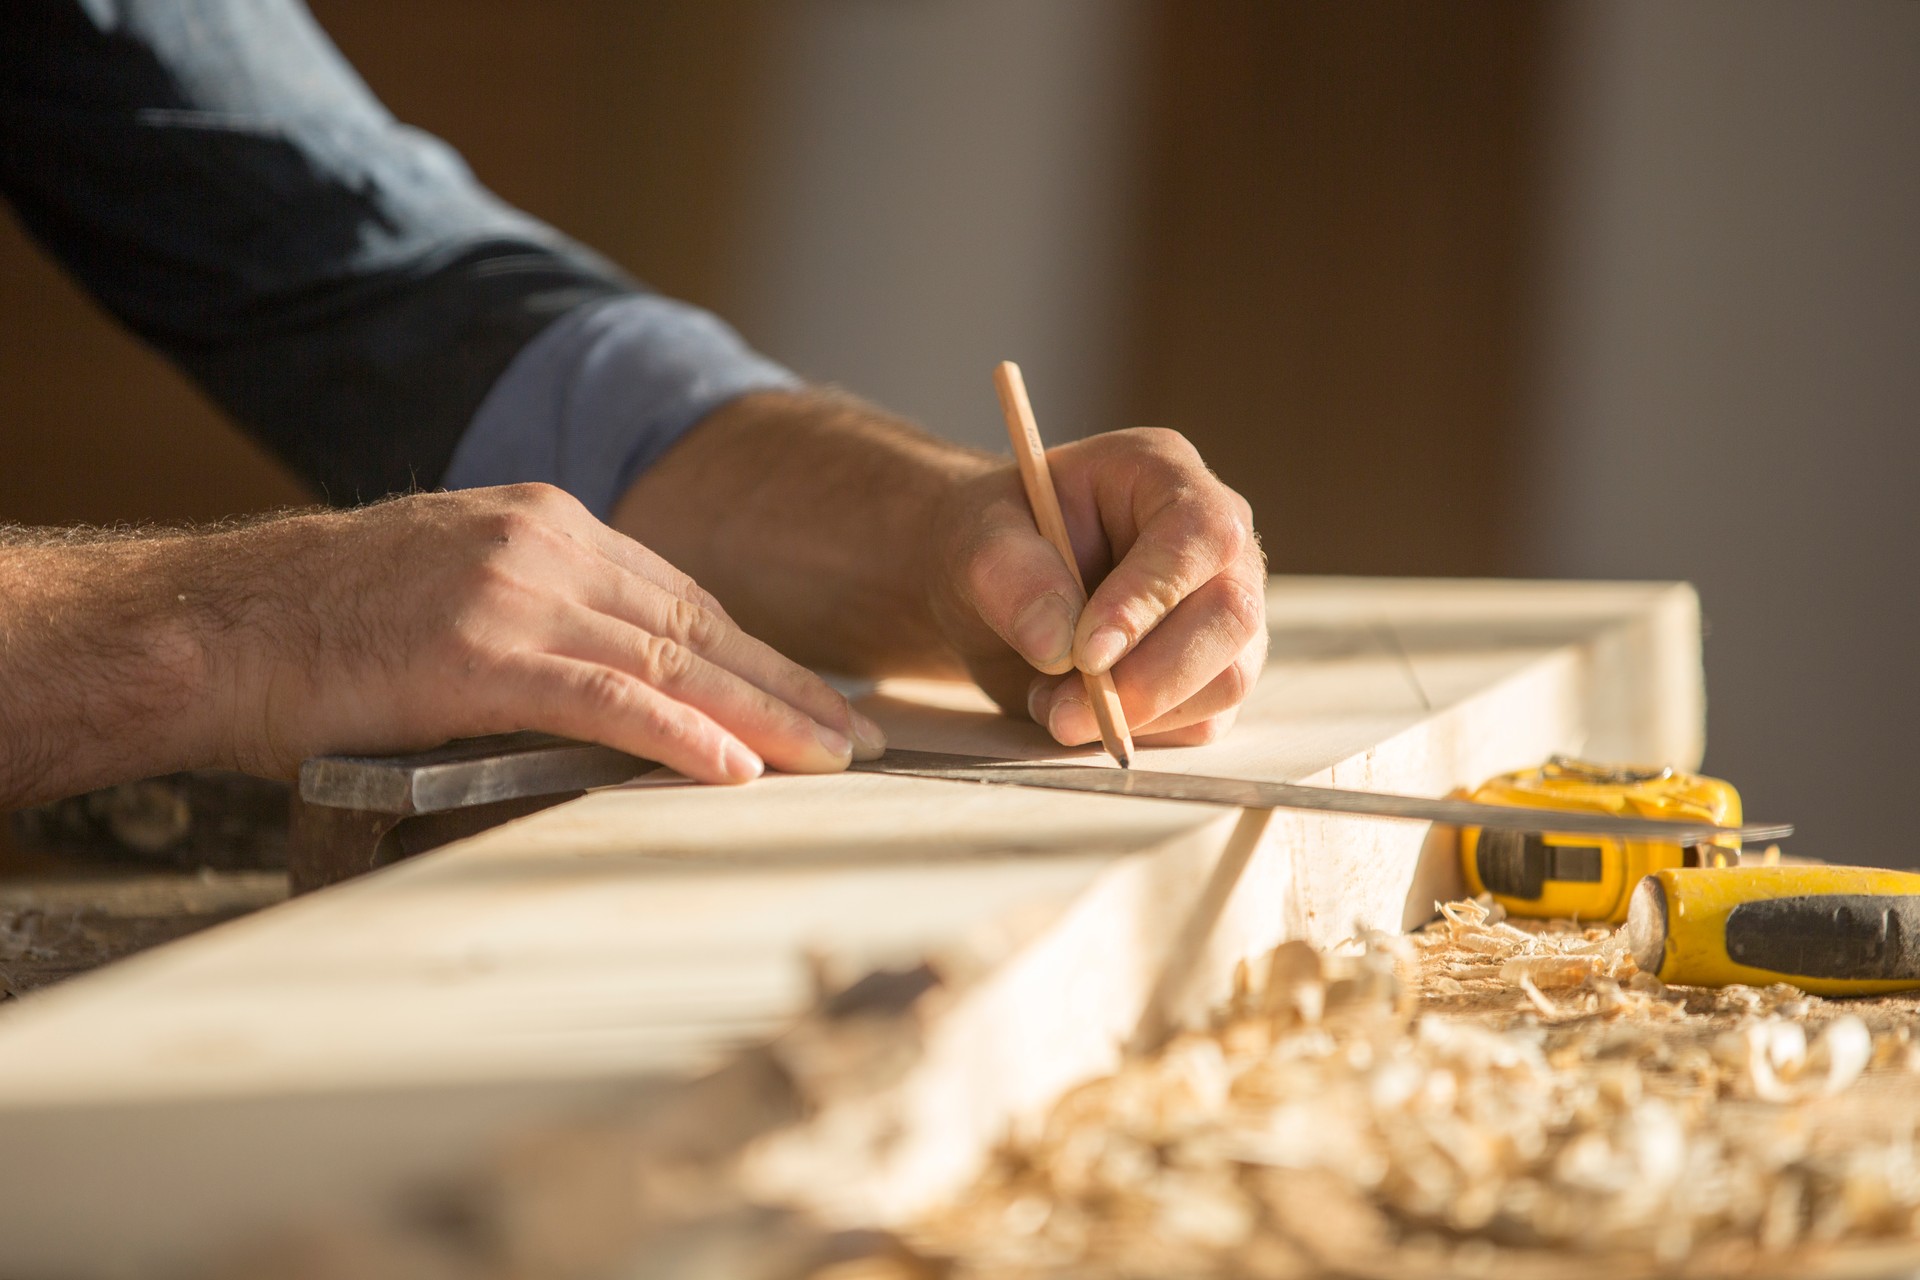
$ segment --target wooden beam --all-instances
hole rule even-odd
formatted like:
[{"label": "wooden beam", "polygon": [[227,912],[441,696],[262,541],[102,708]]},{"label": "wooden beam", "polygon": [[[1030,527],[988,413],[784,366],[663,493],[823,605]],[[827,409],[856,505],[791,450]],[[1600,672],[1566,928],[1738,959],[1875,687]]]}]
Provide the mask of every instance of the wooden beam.
[{"label": "wooden beam", "polygon": [[[768,778],[741,792],[642,782],[606,790],[25,999],[0,1019],[0,1167],[15,1172],[0,1203],[0,1272],[156,1271],[281,1221],[380,1213],[410,1189],[455,1175],[520,1132],[601,1106],[683,1108],[701,1081],[766,1044],[810,1107],[806,1124],[779,1109],[740,1137],[746,1179],[758,1194],[797,1197],[845,1221],[892,1221],[963,1184],[992,1142],[1078,1081],[1113,1067],[1122,1046],[1178,1026],[1220,998],[1236,961],[1292,937],[1333,945],[1360,928],[1401,928],[1454,888],[1450,844],[1419,825],[1281,812],[1263,823],[1185,805],[866,775]],[[1562,750],[1694,765],[1701,746],[1697,602],[1685,586],[1276,580],[1270,595],[1273,656],[1234,736],[1206,749],[1141,752],[1142,766],[1437,794]],[[1038,729],[997,716],[971,688],[887,684],[865,703],[902,747],[1041,758],[1057,753]],[[899,1029],[883,1079],[782,1035],[824,1000],[875,973],[894,973],[874,1018]]]}]

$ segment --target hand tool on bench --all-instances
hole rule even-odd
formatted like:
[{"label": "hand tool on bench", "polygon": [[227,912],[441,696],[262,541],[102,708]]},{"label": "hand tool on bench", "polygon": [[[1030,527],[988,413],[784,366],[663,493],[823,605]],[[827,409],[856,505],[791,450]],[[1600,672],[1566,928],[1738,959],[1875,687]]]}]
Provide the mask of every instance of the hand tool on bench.
[{"label": "hand tool on bench", "polygon": [[[1463,877],[1471,894],[1488,893],[1512,915],[1621,924],[1627,917],[1629,897],[1643,876],[1665,868],[1704,867],[1740,860],[1740,841],[1724,837],[1708,842],[1688,842],[1665,837],[1649,840],[1606,839],[1576,832],[1556,818],[1555,824],[1533,831],[1463,829],[1459,840]],[[1500,775],[1473,791],[1468,798],[1485,803],[1675,819],[1726,825],[1741,821],[1741,800],[1735,788],[1725,781],[1672,769],[1597,764],[1557,755],[1543,766]]]},{"label": "hand tool on bench", "polygon": [[[1740,866],[1740,843],[1725,836],[1706,843],[1622,840],[1572,833],[1557,816],[1537,831],[1462,828],[1461,859],[1470,892],[1488,892],[1512,914],[1625,924],[1637,964],[1666,983],[1704,986],[1790,984],[1819,995],[1862,995],[1920,988],[1920,875],[1882,869],[1822,865]],[[1732,784],[1676,770],[1608,766],[1557,756],[1542,767],[1498,776],[1470,794],[1475,801],[1738,824],[1742,801]]]},{"label": "hand tool on bench", "polygon": [[1920,875],[1887,869],[1818,865],[1662,869],[1639,880],[1626,921],[1629,945],[1640,968],[1667,983],[1704,986],[1789,984],[1822,996],[1870,995],[1920,988]]},{"label": "hand tool on bench", "polygon": [[[628,781],[660,766],[605,748],[539,734],[514,734],[456,742],[430,752],[382,757],[318,757],[302,765],[288,860],[296,893],[373,869],[415,852],[576,795],[588,788]],[[1512,831],[1548,830],[1627,841],[1663,841],[1684,845],[1785,837],[1793,828],[1784,824],[1723,825],[1698,819],[1663,819],[1368,792],[1291,783],[1083,765],[1038,763],[895,748],[876,761],[855,763],[853,770],[987,785],[1006,785],[1255,809],[1294,809]],[[439,819],[438,838],[399,840],[403,823],[424,816]]]}]

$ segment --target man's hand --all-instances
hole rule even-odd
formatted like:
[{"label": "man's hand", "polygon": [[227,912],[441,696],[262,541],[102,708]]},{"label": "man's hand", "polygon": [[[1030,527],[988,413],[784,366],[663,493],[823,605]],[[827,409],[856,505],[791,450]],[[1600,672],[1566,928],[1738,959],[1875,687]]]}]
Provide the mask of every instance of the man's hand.
[{"label": "man's hand", "polygon": [[757,777],[765,764],[793,772],[832,772],[883,747],[877,730],[820,679],[741,631],[706,591],[653,552],[608,528],[563,492],[541,484],[402,498],[352,512],[297,519],[256,529],[248,556],[257,573],[295,588],[256,582],[245,594],[273,601],[278,616],[258,619],[264,641],[237,654],[235,762],[252,772],[283,775],[316,752],[418,748],[454,737],[531,728],[599,742],[666,764],[700,781],[738,783]]},{"label": "man's hand", "polygon": [[[1172,431],[1129,429],[1050,449],[1052,475],[1092,598],[1084,603],[1063,562],[1038,532],[1012,462],[940,442],[853,399],[819,392],[744,396],[709,417],[634,483],[613,521],[696,575],[750,630],[802,661],[855,674],[970,675],[1013,714],[1030,714],[1068,745],[1095,741],[1098,729],[1073,668],[1112,669],[1133,733],[1152,746],[1208,742],[1228,729],[1265,661],[1264,566],[1246,503],[1211,474],[1187,440]],[[993,394],[982,371],[982,408],[989,413]]]},{"label": "man's hand", "polygon": [[1050,467],[1084,580],[1097,585],[1085,600],[1055,550],[1039,533],[1012,465],[975,476],[956,487],[937,520],[929,585],[933,615],[975,679],[1009,711],[1023,710],[1066,745],[1096,742],[1099,732],[1078,671],[1111,671],[1134,736],[1146,746],[1208,743],[1226,732],[1262,668],[1267,646],[1264,607],[1265,568],[1247,503],[1208,470],[1190,443],[1170,430],[1138,429],[1097,436],[1048,450]]},{"label": "man's hand", "polygon": [[313,753],[420,749],[454,737],[532,728],[608,744],[710,782],[746,782],[769,764],[786,771],[829,772],[884,749],[878,729],[817,677],[741,631],[708,593],[656,554],[606,527],[558,489],[532,485],[400,498],[354,511],[298,515],[212,533],[80,540],[13,535],[0,551],[0,802],[23,803],[146,774],[214,764],[285,777]]}]

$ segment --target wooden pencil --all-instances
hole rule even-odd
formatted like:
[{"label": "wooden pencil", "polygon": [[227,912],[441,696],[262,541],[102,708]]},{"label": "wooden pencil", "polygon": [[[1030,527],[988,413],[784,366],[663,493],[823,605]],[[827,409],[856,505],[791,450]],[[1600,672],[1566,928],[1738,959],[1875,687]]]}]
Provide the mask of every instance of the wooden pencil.
[{"label": "wooden pencil", "polygon": [[[1021,372],[1015,362],[1003,361],[995,369],[994,378],[1009,437],[1037,527],[1061,556],[1084,598],[1087,592],[1068,534]],[[1123,768],[1130,766],[1133,749],[1132,738],[1111,674],[1083,672],[1084,682],[1105,748]]]}]

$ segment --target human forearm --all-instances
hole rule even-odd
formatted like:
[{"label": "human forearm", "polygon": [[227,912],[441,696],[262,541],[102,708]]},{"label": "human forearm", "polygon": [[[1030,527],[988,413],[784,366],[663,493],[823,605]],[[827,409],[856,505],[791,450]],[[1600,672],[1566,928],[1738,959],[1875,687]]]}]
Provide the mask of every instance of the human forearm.
[{"label": "human forearm", "polygon": [[195,539],[29,530],[0,530],[0,809],[43,801],[120,780],[219,763],[221,702],[210,676],[229,604],[216,589],[189,571]]},{"label": "human forearm", "polygon": [[713,414],[633,484],[613,513],[615,528],[649,545],[712,591],[741,626],[802,663],[852,674],[962,675],[965,668],[934,619],[927,533],[938,513],[965,485],[1001,465],[992,458],[939,440],[854,399],[824,392],[768,392],[737,398]]}]

